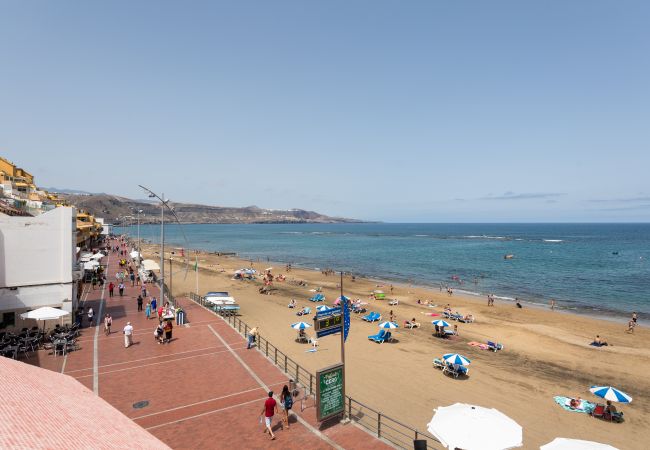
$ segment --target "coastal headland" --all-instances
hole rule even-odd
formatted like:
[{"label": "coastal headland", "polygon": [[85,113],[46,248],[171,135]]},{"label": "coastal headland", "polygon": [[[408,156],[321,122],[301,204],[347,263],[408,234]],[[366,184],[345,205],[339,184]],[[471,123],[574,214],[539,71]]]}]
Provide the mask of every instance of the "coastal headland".
[{"label": "coastal headland", "polygon": [[[645,400],[650,394],[650,366],[649,331],[641,323],[631,335],[621,323],[541,308],[516,308],[513,303],[496,301],[494,307],[487,307],[487,300],[405,285],[394,285],[392,295],[390,283],[344,276],[344,294],[354,300],[359,297],[369,311],[377,311],[388,321],[391,309],[400,328],[394,332],[395,343],[375,344],[366,337],[377,332],[377,324],[367,323],[354,314],[346,347],[346,368],[348,393],[358,400],[420,430],[425,430],[434,408],[462,402],[497,408],[518,422],[524,428],[524,448],[536,448],[558,437],[592,440],[610,444],[621,449],[647,449],[646,433],[650,426],[650,408]],[[309,346],[295,342],[296,334],[288,325],[301,319],[286,305],[295,298],[299,307],[319,305],[309,301],[314,289],[320,288],[329,306],[340,295],[339,276],[294,267],[288,273],[284,264],[267,261],[253,261],[252,265],[259,273],[272,266],[273,275],[283,274],[287,280],[273,282],[273,295],[260,294],[261,278],[248,281],[233,280],[234,270],[250,267],[251,261],[234,257],[198,252],[198,281],[200,294],[210,291],[228,290],[241,306],[241,317],[248,325],[261,327],[259,332],[311,372],[339,361],[339,336],[322,337],[317,353],[307,352]],[[625,423],[617,424],[595,419],[585,414],[567,411],[554,402],[554,396],[578,397],[594,402],[600,400],[587,390],[594,384],[615,386],[635,397],[631,404],[618,405],[625,415]],[[459,335],[449,339],[434,338],[431,321],[438,318],[447,303],[456,312],[475,315],[475,323],[457,323]],[[195,291],[194,251],[185,266],[178,256],[166,253],[165,258],[173,258],[173,290],[176,297]],[[433,359],[451,351],[471,358],[468,379],[455,379],[444,375],[432,366]],[[494,353],[468,344],[488,340],[504,344],[504,350]],[[159,259],[158,246],[145,245],[143,255]],[[371,300],[370,293],[378,288],[386,293],[386,300]],[[610,345],[598,348],[589,345],[598,334]],[[412,330],[403,327],[404,321],[414,319],[422,326]],[[418,299],[438,306],[419,305]],[[389,299],[397,300],[399,305],[388,305]]]}]

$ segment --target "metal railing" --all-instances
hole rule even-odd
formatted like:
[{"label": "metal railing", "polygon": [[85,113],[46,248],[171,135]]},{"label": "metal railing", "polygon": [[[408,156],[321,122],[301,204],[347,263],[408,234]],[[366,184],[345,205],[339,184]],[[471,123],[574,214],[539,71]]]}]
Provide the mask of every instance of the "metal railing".
[{"label": "metal railing", "polygon": [[[413,440],[425,440],[429,448],[442,448],[438,440],[427,432],[423,432],[390,417],[346,395],[346,408],[345,415],[371,433],[397,447],[407,449],[413,448]],[[299,385],[304,388],[306,396],[315,396],[315,376],[292,359],[262,336],[258,334],[256,347],[272,362]],[[230,324],[233,329],[246,338],[251,327],[234,314],[224,314],[216,309],[201,296],[191,292],[189,296],[191,300],[220,315]]]}]

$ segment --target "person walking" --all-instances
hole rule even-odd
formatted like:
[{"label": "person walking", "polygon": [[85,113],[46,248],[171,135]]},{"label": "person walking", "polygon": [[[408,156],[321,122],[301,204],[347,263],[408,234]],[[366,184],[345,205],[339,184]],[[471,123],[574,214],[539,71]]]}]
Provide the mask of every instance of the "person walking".
[{"label": "person walking", "polygon": [[130,274],[130,278],[132,285],[132,287],[135,286],[135,275],[132,271]]},{"label": "person walking", "polygon": [[113,282],[111,281],[108,286],[109,290],[109,297],[111,297],[111,299],[114,295],[114,288],[115,286]]},{"label": "person walking", "polygon": [[143,299],[141,295],[140,294],[137,298],[137,303],[138,307],[137,311],[142,311],[143,309]]},{"label": "person walking", "polygon": [[120,282],[119,286],[118,284],[118,288],[120,297],[122,297],[124,293],[124,286],[123,282]]},{"label": "person walking", "polygon": [[277,403],[273,397],[273,391],[270,391],[266,400],[264,406],[260,415],[260,422],[264,415],[265,424],[265,428],[264,432],[270,434],[272,440],[276,439],[272,429],[272,420],[275,413],[278,412]]},{"label": "person walking", "polygon": [[147,290],[145,285],[143,284],[141,288],[141,293],[143,297],[143,298],[147,297]]},{"label": "person walking", "polygon": [[[289,429],[289,411],[291,410],[293,403],[293,398],[291,394],[287,385],[284,385],[280,398],[285,414],[285,418],[286,428]],[[284,424],[283,427],[284,429]]]},{"label": "person walking", "polygon": [[87,314],[89,322],[89,327],[91,327],[93,326],[94,314],[92,307],[90,307]]},{"label": "person walking", "polygon": [[112,319],[111,315],[107,313],[105,316],[104,321],[104,329],[105,333],[107,336],[111,334]]},{"label": "person walking", "polygon": [[145,314],[147,319],[149,319],[151,314],[151,306],[150,302],[147,302],[145,309]]},{"label": "person walking", "polygon": [[92,289],[94,290],[96,289],[97,281],[97,277],[94,273],[91,279]]},{"label": "person walking", "polygon": [[249,331],[247,349],[250,349],[255,342],[259,331],[258,327],[254,327]]},{"label": "person walking", "polygon": [[169,343],[171,341],[172,337],[173,325],[171,320],[166,320],[163,329],[165,333],[165,337],[164,341],[165,343]]},{"label": "person walking", "polygon": [[151,304],[151,311],[155,314],[157,310],[157,302],[156,297],[152,297]]},{"label": "person walking", "polygon": [[127,322],[127,325],[123,328],[124,340],[125,348],[128,348],[132,343],[133,328],[131,324],[131,322]]}]

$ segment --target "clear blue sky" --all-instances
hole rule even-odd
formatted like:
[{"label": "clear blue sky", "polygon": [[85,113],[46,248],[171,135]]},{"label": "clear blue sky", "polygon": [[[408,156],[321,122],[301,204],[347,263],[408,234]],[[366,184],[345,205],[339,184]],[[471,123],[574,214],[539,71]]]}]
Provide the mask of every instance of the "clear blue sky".
[{"label": "clear blue sky", "polygon": [[501,1],[307,1],[184,2],[136,1],[0,1],[0,154],[35,173],[37,184],[145,198],[137,185],[143,184],[176,200],[220,205],[310,209],[328,214],[386,221],[650,221],[650,1],[563,1],[541,2]]}]

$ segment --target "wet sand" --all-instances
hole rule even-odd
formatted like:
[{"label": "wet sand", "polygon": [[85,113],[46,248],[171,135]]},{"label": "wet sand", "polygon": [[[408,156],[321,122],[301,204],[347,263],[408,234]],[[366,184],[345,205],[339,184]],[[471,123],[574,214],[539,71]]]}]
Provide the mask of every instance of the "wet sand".
[{"label": "wet sand", "polygon": [[[627,334],[625,324],[540,308],[516,308],[513,303],[496,301],[494,307],[487,307],[487,300],[421,288],[395,285],[391,296],[389,284],[360,278],[353,282],[347,275],[344,279],[344,295],[367,303],[368,311],[379,311],[386,320],[392,308],[401,327],[393,333],[396,343],[375,344],[366,338],[378,331],[377,325],[364,322],[354,314],[346,347],[346,368],[348,393],[358,400],[418,429],[425,430],[435,407],[462,402],[497,408],[521,424],[524,430],[524,448],[536,448],[558,437],[594,440],[623,449],[645,449],[647,432],[650,427],[650,408],[646,400],[650,394],[650,333],[645,326],[637,326],[634,334]],[[296,332],[288,326],[299,319],[287,305],[294,297],[300,306],[318,306],[307,300],[314,294],[311,290],[320,286],[326,297],[325,304],[331,304],[339,295],[339,276],[325,276],[320,272],[295,268],[287,273],[284,265],[270,262],[254,262],[253,266],[259,272],[272,265],[275,276],[281,273],[287,277],[286,282],[274,282],[274,295],[263,295],[258,292],[262,280],[240,281],[231,279],[235,270],[249,266],[248,260],[203,253],[199,254],[199,292],[228,290],[241,306],[241,318],[250,325],[261,327],[259,332],[311,372],[340,360],[340,339],[338,335],[321,338],[318,353],[305,352],[310,346],[294,342]],[[583,414],[564,410],[552,400],[555,395],[577,396],[590,401],[600,400],[587,390],[593,384],[614,385],[635,398],[630,405],[616,405],[626,414],[624,424],[608,423]],[[451,339],[433,337],[432,314],[440,314],[448,302],[454,311],[474,315],[476,323],[458,324],[459,336]],[[447,377],[432,366],[432,359],[448,352],[461,353],[472,360],[467,379]],[[176,296],[195,291],[194,254],[188,268],[182,266],[178,255],[165,254],[174,258],[173,291]],[[496,353],[469,346],[470,341],[486,342],[488,340],[504,343],[506,349]],[[388,299],[398,299],[399,305],[390,307],[387,300],[371,300],[369,294],[375,289],[383,289]],[[597,334],[608,340],[611,346],[598,348],[588,345]],[[403,328],[403,321],[414,317],[422,324],[422,328],[411,330]],[[438,307],[417,305],[417,299],[430,301]],[[159,259],[155,246],[143,252]],[[307,283],[306,287],[291,284],[298,279]]]}]

